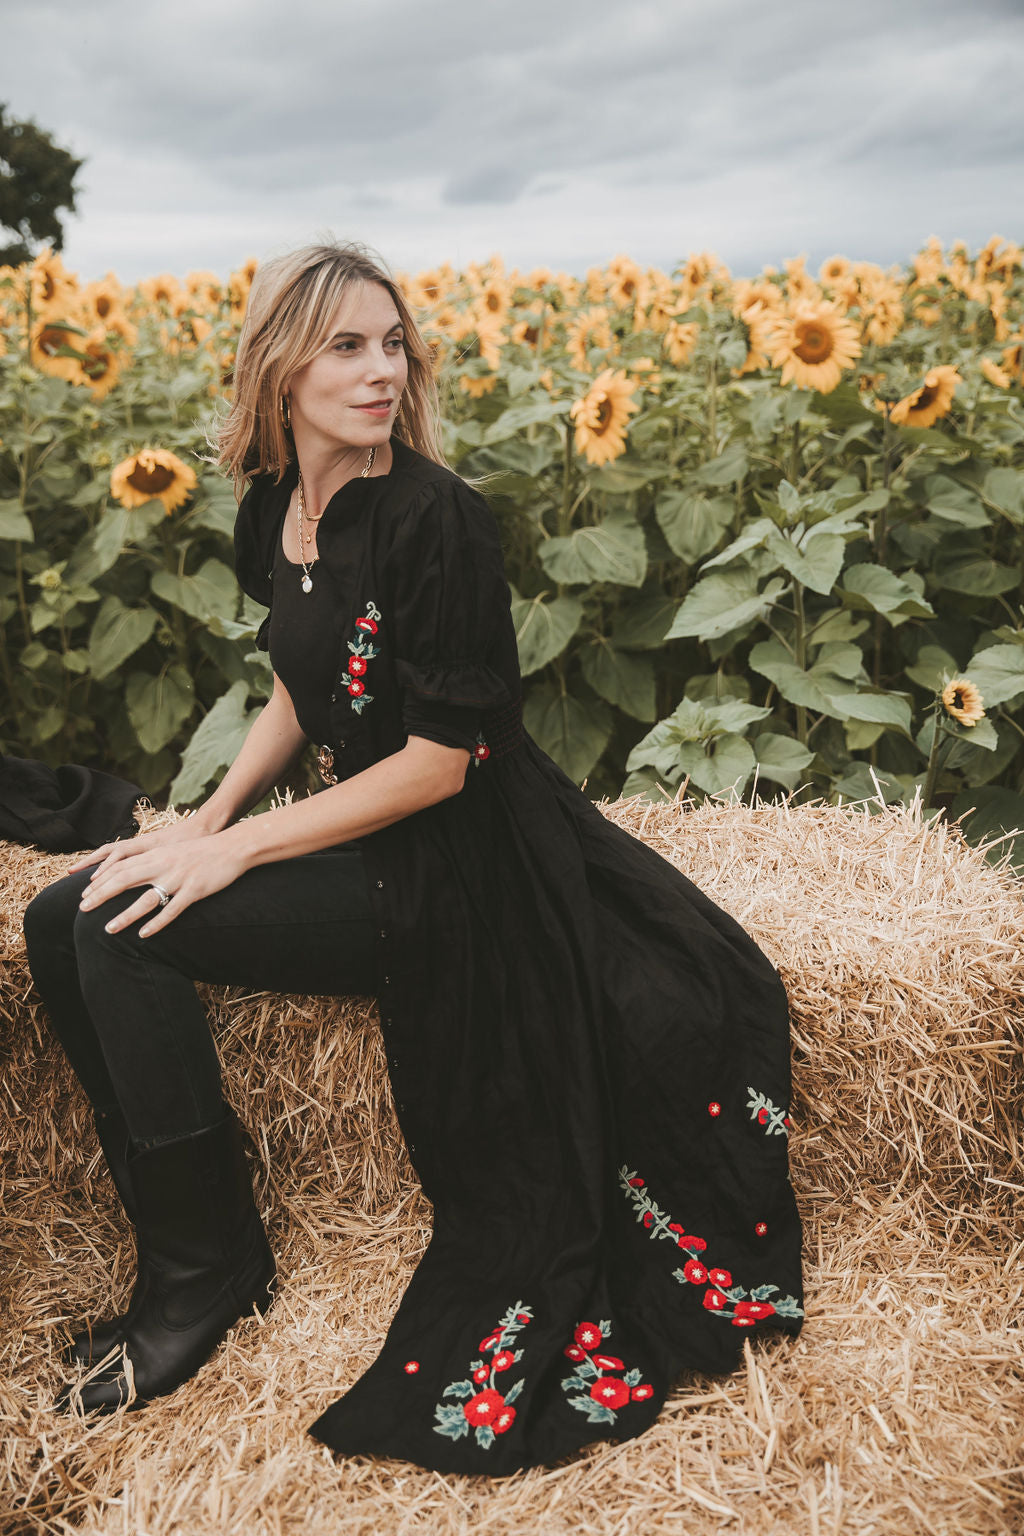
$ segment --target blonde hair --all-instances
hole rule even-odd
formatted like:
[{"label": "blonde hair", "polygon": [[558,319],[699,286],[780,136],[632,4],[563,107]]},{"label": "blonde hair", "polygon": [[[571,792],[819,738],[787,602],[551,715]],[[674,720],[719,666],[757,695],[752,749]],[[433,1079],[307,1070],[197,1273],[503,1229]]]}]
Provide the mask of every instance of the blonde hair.
[{"label": "blonde hair", "polygon": [[408,362],[408,378],[393,431],[402,441],[438,464],[447,465],[441,445],[440,411],[431,355],[401,290],[376,256],[359,242],[327,242],[311,244],[258,266],[240,335],[234,369],[232,404],[215,435],[216,462],[231,472],[238,495],[249,477],[270,472],[280,481],[295,456],[294,445],[281,417],[281,399],[288,381],[327,346],[339,304],[362,283],[379,283],[392,298],[404,328],[404,348]]}]

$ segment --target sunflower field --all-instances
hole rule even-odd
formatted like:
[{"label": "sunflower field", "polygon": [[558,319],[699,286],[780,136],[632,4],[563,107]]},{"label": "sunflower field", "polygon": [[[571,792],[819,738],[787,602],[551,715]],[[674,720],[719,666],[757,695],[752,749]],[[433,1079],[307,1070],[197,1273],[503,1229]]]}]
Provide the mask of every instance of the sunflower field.
[{"label": "sunflower field", "polygon": [[[977,253],[931,238],[903,269],[832,257],[813,276],[801,256],[740,279],[707,251],[664,273],[620,256],[584,275],[507,271],[502,261],[399,276],[435,353],[451,464],[483,482],[502,527],[521,657],[527,730],[589,794],[773,795],[911,802],[947,809],[975,842],[1024,824],[1024,250],[996,235]],[[231,385],[234,350],[256,263],[221,279],[205,271],[123,287],[113,276],[84,285],[46,252],[28,266],[0,271],[0,750],[116,771],[181,807],[200,801],[232,759],[271,685],[267,659],[252,646],[260,612],[239,592],[232,569],[233,492],[211,462],[208,434]],[[1024,868],[1024,836],[1010,846]]]}]

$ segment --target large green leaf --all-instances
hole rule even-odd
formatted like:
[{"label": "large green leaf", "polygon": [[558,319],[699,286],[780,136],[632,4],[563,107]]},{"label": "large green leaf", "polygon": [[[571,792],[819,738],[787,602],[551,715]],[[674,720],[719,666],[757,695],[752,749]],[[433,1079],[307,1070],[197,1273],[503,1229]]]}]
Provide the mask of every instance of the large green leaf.
[{"label": "large green leaf", "polygon": [[996,561],[980,550],[949,550],[943,546],[936,559],[933,569],[934,578],[946,589],[970,595],[986,597],[996,596],[1017,586],[1021,580],[1019,570]]},{"label": "large green leaf", "polygon": [[771,518],[765,517],[748,522],[734,539],[715,555],[703,563],[702,570],[705,571],[726,565],[754,550],[767,548],[772,535],[777,531]]},{"label": "large green leaf", "polygon": [[984,496],[1011,522],[1017,526],[1024,524],[1024,471],[1007,466],[999,466],[989,470],[985,477],[982,489]]},{"label": "large green leaf", "polygon": [[195,700],[193,683],[187,671],[176,663],[155,677],[148,673],[134,672],[129,677],[126,690],[127,713],[140,744],[147,753],[156,753],[170,741],[191,714]]},{"label": "large green leaf", "polygon": [[666,637],[694,636],[706,640],[722,635],[768,613],[785,586],[781,578],[772,578],[762,591],[758,592],[754,573],[740,569],[734,572],[715,572],[703,578],[687,595],[679,609]]},{"label": "large green leaf", "polygon": [[570,694],[564,694],[555,686],[543,683],[531,690],[524,707],[524,727],[537,743],[575,783],[581,784],[599,759],[610,737],[614,718],[606,705],[592,701],[584,703]]},{"label": "large green leaf", "polygon": [[517,436],[526,426],[550,422],[566,412],[566,403],[554,399],[544,391],[534,393],[526,397],[521,397],[498,417],[487,429],[483,435],[485,444],[494,444]]},{"label": "large green leaf", "polygon": [[574,596],[561,596],[547,603],[540,596],[530,599],[516,599],[510,607],[517,636],[521,674],[525,676],[541,668],[562,653],[579,626],[583,613],[583,604]]},{"label": "large green leaf", "polygon": [[869,562],[865,562],[849,567],[844,574],[841,592],[850,606],[862,609],[870,609],[882,614],[895,625],[910,617],[934,617],[934,611],[930,603],[922,596],[920,579],[913,571],[901,576],[885,567]]},{"label": "large green leaf", "polygon": [[678,755],[678,767],[683,775],[688,775],[692,783],[708,794],[718,794],[731,789],[741,795],[754,768],[755,756],[750,743],[739,734],[727,733],[712,737],[701,743],[688,743],[681,746]]},{"label": "large green leaf", "polygon": [[647,568],[647,554],[643,531],[634,519],[620,515],[612,515],[599,524],[578,529],[568,536],[553,538],[541,544],[537,553],[545,570],[553,580],[568,585],[605,581],[638,588],[643,582]]},{"label": "large green leaf", "polygon": [[985,709],[996,706],[1024,692],[1024,645],[995,645],[975,653],[963,674],[979,689]]},{"label": "large green leaf", "polygon": [[0,499],[0,540],[11,541],[34,542],[34,534],[32,526],[24,512],[20,501],[15,498]]},{"label": "large green leaf", "polygon": [[[678,777],[683,762],[682,751],[687,748],[686,762],[697,761],[689,749],[693,745],[710,760],[717,756],[717,750],[711,750],[708,744],[714,740],[742,739],[739,735],[751,724],[764,719],[772,712],[766,707],[752,705],[743,700],[728,698],[714,702],[708,699],[698,700],[684,696],[671,715],[658,722],[632,749],[626,763],[627,771],[649,767],[667,778]],[[691,775],[702,788],[708,788],[695,773]],[[733,753],[731,760],[739,762],[739,754]],[[728,751],[720,761],[730,760]],[[716,777],[708,768],[707,775]]]},{"label": "large green leaf", "polygon": [[586,680],[599,695],[638,720],[650,721],[656,718],[654,662],[648,655],[631,653],[619,650],[602,637],[583,648],[581,654],[582,671]]},{"label": "large green leaf", "polygon": [[794,738],[773,732],[762,732],[755,738],[752,744],[759,775],[792,789],[798,783],[802,772],[814,758],[814,752]]},{"label": "large green leaf", "polygon": [[735,504],[729,499],[721,497],[709,498],[698,492],[671,487],[660,493],[655,504],[656,517],[667,542],[674,553],[689,564],[694,564],[715,547],[729,526],[735,511]]},{"label": "large green leaf", "polygon": [[941,646],[925,644],[921,647],[914,664],[905,668],[907,677],[929,691],[935,693],[940,692],[944,684],[944,677],[954,678],[960,675],[955,658]]},{"label": "large green leaf", "polygon": [[911,711],[909,702],[897,694],[882,692],[845,692],[832,693],[831,702],[844,718],[892,726],[911,738]]},{"label": "large green leaf", "polygon": [[89,642],[90,665],[93,677],[100,681],[114,671],[148,640],[157,622],[157,613],[151,608],[133,608],[126,606],[117,596],[111,595],[104,599],[92,627]]},{"label": "large green leaf", "polygon": [[613,642],[620,650],[642,650],[659,648],[663,644],[678,604],[672,598],[662,595],[649,595],[628,599],[617,606],[612,635]]},{"label": "large green leaf", "polygon": [[722,486],[735,483],[743,478],[749,466],[748,456],[743,444],[733,441],[718,456],[698,468],[693,474],[693,481],[697,484],[707,486]]},{"label": "large green leaf", "polygon": [[833,695],[849,693],[849,681],[857,676],[863,664],[863,655],[857,646],[838,643],[823,646],[813,666],[806,669],[801,668],[777,638],[755,644],[750,653],[749,663],[752,668],[771,680],[783,698],[796,705],[810,708],[833,718],[843,719],[847,716],[833,701]]},{"label": "large green leaf", "polygon": [[235,760],[260,710],[245,711],[248,687],[245,680],[239,680],[214,704],[195,731],[183,755],[179,772],[170,786],[169,797],[172,804],[189,805],[199,797],[220,768],[229,766]]},{"label": "large green leaf", "polygon": [[152,576],[151,586],[154,594],[177,607],[196,619],[208,620],[214,617],[224,620],[233,620],[238,603],[238,585],[233,571],[221,561],[211,557],[192,576],[179,576],[167,571],[158,571]]},{"label": "large green leaf", "polygon": [[948,476],[940,474],[930,474],[923,483],[927,506],[933,515],[966,528],[980,528],[989,526],[990,520],[983,504],[975,491]]},{"label": "large green leaf", "polygon": [[231,481],[212,474],[203,477],[200,482],[201,494],[190,517],[190,522],[230,537],[233,531],[237,513],[237,504]]},{"label": "large green leaf", "polygon": [[783,533],[774,529],[768,540],[768,547],[787,571],[802,585],[822,595],[830,594],[842,567],[845,551],[845,540],[835,532],[820,532],[813,530],[802,539],[799,547]]}]

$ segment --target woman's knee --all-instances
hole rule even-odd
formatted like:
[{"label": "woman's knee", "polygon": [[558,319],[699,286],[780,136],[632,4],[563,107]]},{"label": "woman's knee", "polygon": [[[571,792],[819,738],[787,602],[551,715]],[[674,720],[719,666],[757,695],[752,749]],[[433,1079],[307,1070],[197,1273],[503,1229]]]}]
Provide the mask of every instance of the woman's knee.
[{"label": "woman's knee", "polygon": [[83,888],[88,882],[91,871],[87,869],[63,877],[40,891],[28,902],[23,915],[23,928],[27,944],[31,947],[57,940],[68,943],[71,939]]},{"label": "woman's knee", "polygon": [[106,925],[115,917],[135,902],[140,894],[138,888],[130,888],[109,898],[98,906],[85,910],[77,906],[72,920],[73,938],[76,951],[81,955],[84,949],[104,948],[110,950],[121,950],[135,948],[137,943],[145,944],[146,940],[138,940],[137,924],[132,924],[114,933],[107,933]]}]

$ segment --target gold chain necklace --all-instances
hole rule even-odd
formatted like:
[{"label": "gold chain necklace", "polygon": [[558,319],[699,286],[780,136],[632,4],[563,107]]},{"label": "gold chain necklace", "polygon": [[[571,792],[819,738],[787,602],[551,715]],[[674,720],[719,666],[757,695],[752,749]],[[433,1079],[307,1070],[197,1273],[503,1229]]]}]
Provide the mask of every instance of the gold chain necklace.
[{"label": "gold chain necklace", "polygon": [[[303,571],[301,586],[304,593],[308,594],[312,589],[312,580],[309,569],[303,556],[303,520],[313,523],[319,522],[324,515],[323,511],[315,517],[311,517],[306,513],[302,477],[300,469],[297,484],[297,522],[299,538],[300,560]],[[360,474],[360,478],[368,477],[375,460],[376,446],[371,446],[366,461]],[[311,531],[305,534],[305,543],[310,543],[313,535]]]}]

